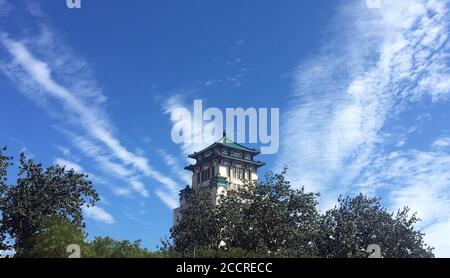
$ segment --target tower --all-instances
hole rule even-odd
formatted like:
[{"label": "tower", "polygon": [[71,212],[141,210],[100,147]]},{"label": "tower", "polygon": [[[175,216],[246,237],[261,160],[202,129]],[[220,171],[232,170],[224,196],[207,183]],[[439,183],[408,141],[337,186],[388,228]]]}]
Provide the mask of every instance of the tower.
[{"label": "tower", "polygon": [[174,210],[174,225],[180,219],[182,210],[189,206],[188,200],[187,196],[197,190],[211,190],[211,202],[215,205],[219,197],[230,190],[235,190],[240,186],[258,180],[258,168],[262,167],[265,163],[254,160],[255,155],[261,154],[259,150],[245,147],[230,140],[226,135],[225,129],[222,138],[208,147],[200,151],[189,155],[188,157],[196,160],[196,163],[185,167],[185,170],[192,171],[192,184],[180,191],[180,206]]}]

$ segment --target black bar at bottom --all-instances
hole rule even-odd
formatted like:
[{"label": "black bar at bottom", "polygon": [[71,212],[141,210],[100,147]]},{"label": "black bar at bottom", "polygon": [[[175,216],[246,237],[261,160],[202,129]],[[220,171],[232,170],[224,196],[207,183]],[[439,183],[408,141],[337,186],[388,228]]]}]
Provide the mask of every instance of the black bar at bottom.
[{"label": "black bar at bottom", "polygon": [[137,273],[147,278],[151,274],[183,276],[187,274],[194,274],[200,277],[217,276],[224,276],[228,274],[239,275],[257,274],[262,275],[277,275],[285,273],[300,274],[301,278],[309,274],[314,276],[321,275],[346,275],[362,277],[378,275],[433,274],[450,274],[450,259],[0,259],[0,275],[9,272],[16,274],[23,272],[62,277],[66,275],[90,275],[88,277],[95,275],[123,275],[134,278]]}]

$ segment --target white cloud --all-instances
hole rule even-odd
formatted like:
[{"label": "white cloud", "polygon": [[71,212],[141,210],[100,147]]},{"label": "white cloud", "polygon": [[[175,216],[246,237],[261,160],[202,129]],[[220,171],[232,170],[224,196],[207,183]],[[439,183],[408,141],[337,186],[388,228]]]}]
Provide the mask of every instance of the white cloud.
[{"label": "white cloud", "polygon": [[418,226],[424,228],[434,223],[438,223],[450,221],[450,171],[450,154],[443,152],[426,152],[414,150],[407,150],[409,151],[396,152],[381,156],[374,160],[370,168],[364,170],[359,180],[361,182],[360,186],[374,189],[387,190],[390,192],[389,201],[393,210],[405,206],[409,206],[413,211],[417,212],[419,217],[423,220]]},{"label": "white cloud", "polygon": [[442,137],[433,142],[432,147],[437,150],[444,150],[442,149],[450,150],[450,137]]},{"label": "white cloud", "polygon": [[8,1],[4,0],[0,0],[0,17],[6,16],[12,9],[13,7]]},{"label": "white cloud", "polygon": [[119,187],[113,187],[112,190],[113,192],[116,196],[129,197],[133,194],[132,193],[129,188]]},{"label": "white cloud", "polygon": [[182,170],[184,169],[183,165],[181,165],[180,161],[174,156],[168,153],[164,150],[159,148],[158,153],[163,159],[165,163],[170,169],[172,174],[174,175],[180,180],[186,184],[190,184],[191,182],[191,175],[187,172],[189,171]]},{"label": "white cloud", "polygon": [[[196,162],[192,159],[188,158],[188,155],[205,148],[214,143],[214,138],[204,138],[200,131],[186,130],[188,132],[187,136],[193,138],[201,138],[203,139],[201,143],[192,140],[189,142],[183,142],[180,147],[186,163],[191,163]],[[180,180],[187,184],[191,184],[191,175],[183,169],[182,165],[178,162],[176,158],[163,150],[159,150],[160,155],[171,170],[171,172],[177,176]],[[178,108],[185,108],[191,111],[193,110],[193,104],[187,105],[184,99],[188,93],[183,94],[176,94],[170,97],[163,102],[162,109],[165,114],[171,115],[174,110]],[[162,189],[155,192],[160,199],[171,208],[177,207],[179,202],[178,197],[180,187],[175,190],[169,188],[169,190],[163,191]],[[171,120],[172,125],[177,124],[181,126],[193,126],[193,118],[190,123],[188,118],[183,118],[180,120]]]},{"label": "white cloud", "polygon": [[243,59],[239,57],[231,61],[229,61],[225,64],[230,65],[238,64],[243,62]]},{"label": "white cloud", "polygon": [[150,222],[142,220],[133,216],[129,214],[125,214],[129,219],[137,223],[147,227],[151,227],[153,225]]},{"label": "white cloud", "polygon": [[43,17],[44,15],[44,14],[40,5],[38,2],[30,0],[26,0],[25,2],[26,4],[26,8],[29,13],[34,16],[39,17]]},{"label": "white cloud", "polygon": [[61,152],[64,157],[71,157],[72,155],[72,153],[69,148],[61,146],[56,146],[57,149]]},{"label": "white cloud", "polygon": [[211,80],[207,80],[204,84],[206,86],[210,86],[220,83],[224,82],[223,81],[222,79],[209,79]]},{"label": "white cloud", "polygon": [[449,230],[450,232],[450,220],[443,222],[439,222],[428,227],[424,230],[425,236],[425,241],[431,246],[439,246],[434,252],[436,257],[441,258],[449,257],[450,251]]},{"label": "white cloud", "polygon": [[235,46],[239,46],[243,44],[244,42],[244,40],[240,39],[235,42]]},{"label": "white cloud", "polygon": [[58,165],[66,167],[67,170],[69,170],[73,169],[74,171],[79,173],[84,172],[84,171],[83,167],[76,163],[72,162],[69,161],[61,158],[57,158],[54,163]]},{"label": "white cloud", "polygon": [[84,213],[86,217],[95,221],[101,222],[107,224],[112,224],[116,223],[116,222],[113,216],[107,212],[102,208],[97,206],[90,206],[92,207],[83,206],[82,208]]},{"label": "white cloud", "polygon": [[[111,172],[120,178],[127,179],[131,178],[130,187],[144,197],[148,197],[148,192],[141,180],[144,177],[154,179],[170,190],[176,190],[177,185],[175,181],[152,167],[146,158],[130,151],[125,148],[114,134],[114,129],[101,105],[105,102],[106,99],[96,84],[95,80],[89,75],[90,71],[85,62],[72,54],[71,50],[61,45],[48,27],[42,26],[41,34],[36,38],[31,38],[21,41],[12,40],[6,33],[1,33],[0,40],[11,56],[11,62],[0,64],[0,69],[18,85],[29,96],[37,100],[49,110],[53,110],[47,102],[57,100],[62,104],[65,110],[61,117],[66,121],[83,129],[87,135],[74,134],[72,138],[77,146],[87,155],[96,161],[102,170],[107,173]],[[45,57],[46,61],[40,59],[31,53],[27,44],[33,46],[30,48],[42,51],[41,56]],[[54,77],[58,75],[58,82]]]},{"label": "white cloud", "polygon": [[[136,170],[130,169],[124,165],[113,161],[113,158],[100,146],[94,143],[90,140],[81,136],[76,136],[67,132],[72,140],[75,146],[84,154],[93,159],[96,163],[97,167],[101,169],[102,171],[119,179],[128,184],[131,189],[138,193],[143,197],[148,197],[149,195],[148,191],[140,181],[143,177],[138,174]],[[130,190],[126,190],[122,188],[113,187],[113,193],[119,196],[128,196],[131,194]]]},{"label": "white cloud", "polygon": [[168,193],[164,191],[160,190],[156,190],[155,192],[158,197],[169,207],[172,209],[174,209],[179,206],[179,201],[176,195],[172,194],[173,193]]},{"label": "white cloud", "polygon": [[[282,145],[277,164],[281,167],[288,165],[290,178],[297,184],[322,193],[322,208],[328,208],[339,194],[349,194],[361,191],[371,194],[387,191],[387,197],[393,208],[408,204],[424,218],[423,225],[445,223],[449,220],[446,211],[450,210],[449,196],[450,182],[444,169],[449,169],[448,155],[444,153],[410,151],[395,154],[387,152],[389,135],[385,131],[386,127],[399,117],[410,103],[430,98],[435,102],[447,100],[450,94],[450,70],[448,66],[450,47],[448,41],[449,18],[448,1],[405,0],[401,1],[384,1],[382,9],[367,9],[362,1],[345,3],[335,21],[340,23],[335,25],[329,44],[325,45],[319,55],[301,64],[295,75],[295,97],[290,108],[285,114],[282,129]],[[440,246],[436,245],[437,253],[442,254]]]},{"label": "white cloud", "polygon": [[[205,148],[215,142],[212,138],[204,138],[201,130],[185,130],[189,133],[185,136],[192,138],[202,138],[201,143],[194,140],[190,140],[190,142],[183,142],[181,145],[181,150],[188,163],[192,163],[192,159],[187,158],[187,155],[191,154]],[[184,100],[184,95],[180,94],[176,94],[168,98],[163,104],[162,108],[164,113],[170,115],[175,109],[180,108],[185,108],[193,112],[193,99],[191,104],[187,104]],[[177,124],[181,126],[194,126],[193,119],[190,123],[188,118],[183,118],[180,120],[171,120],[173,125]]]}]

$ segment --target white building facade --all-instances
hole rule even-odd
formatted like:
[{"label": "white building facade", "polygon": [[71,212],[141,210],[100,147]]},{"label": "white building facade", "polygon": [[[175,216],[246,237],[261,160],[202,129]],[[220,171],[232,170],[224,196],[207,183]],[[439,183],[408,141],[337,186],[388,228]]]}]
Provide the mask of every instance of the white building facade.
[{"label": "white building facade", "polygon": [[254,160],[254,157],[261,152],[256,149],[252,149],[236,143],[226,137],[226,132],[224,131],[223,137],[218,141],[206,148],[188,156],[196,160],[195,164],[185,167],[185,169],[192,172],[192,181],[191,186],[187,185],[186,188],[180,191],[180,206],[174,210],[174,225],[180,220],[182,210],[189,206],[187,196],[198,190],[211,190],[211,202],[215,205],[220,197],[230,190],[234,190],[241,186],[254,182],[258,180],[258,169],[266,164],[262,162]]}]

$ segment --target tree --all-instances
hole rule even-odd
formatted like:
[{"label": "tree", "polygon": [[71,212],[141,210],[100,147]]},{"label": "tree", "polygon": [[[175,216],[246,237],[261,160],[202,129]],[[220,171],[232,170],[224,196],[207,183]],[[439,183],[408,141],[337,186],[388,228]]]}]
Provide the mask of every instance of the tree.
[{"label": "tree", "polygon": [[304,189],[296,190],[292,189],[289,181],[285,179],[286,169],[281,174],[268,174],[265,181],[243,187],[234,192],[231,192],[219,202],[218,209],[221,213],[221,222],[223,226],[221,235],[228,249],[240,248],[247,251],[268,256],[295,257],[315,256],[316,254],[313,240],[318,231],[319,225],[319,215],[316,209],[318,194],[306,193]]},{"label": "tree", "polygon": [[7,170],[10,165],[13,163],[9,162],[13,159],[3,154],[4,151],[6,151],[6,147],[2,147],[4,148],[0,148],[0,198],[2,197],[6,189],[7,175]]},{"label": "tree", "polygon": [[[25,250],[30,250],[34,244],[34,235],[39,232],[43,221],[55,214],[68,220],[72,223],[81,227],[85,224],[83,222],[82,205],[90,206],[95,204],[99,199],[99,197],[89,180],[87,175],[77,173],[73,170],[66,170],[65,167],[57,166],[52,166],[45,169],[42,164],[26,158],[25,154],[21,153],[18,177],[17,181],[15,185],[3,186],[0,204],[0,210],[2,217],[1,221],[0,234],[3,237],[9,236],[15,242],[11,245],[16,251]],[[5,162],[5,157],[1,159]]]},{"label": "tree", "polygon": [[132,242],[127,240],[119,241],[113,239],[109,237],[97,237],[91,242],[87,241],[85,232],[83,228],[69,221],[65,218],[53,214],[52,216],[43,221],[38,232],[33,235],[33,246],[28,250],[20,250],[14,257],[41,258],[67,258],[70,254],[67,249],[71,245],[75,245],[79,247],[80,257],[85,258],[147,258],[160,256],[160,253],[153,253],[147,249],[140,247],[141,241],[139,240]]},{"label": "tree", "polygon": [[299,190],[292,190],[290,182],[285,179],[285,170],[280,174],[268,174],[264,182],[253,184],[248,184],[234,191],[230,191],[220,198],[216,207],[212,204],[210,190],[194,191],[188,198],[189,205],[181,214],[181,220],[170,230],[175,243],[174,249],[184,256],[221,257],[237,256],[242,257],[258,257],[275,256],[282,257],[315,256],[315,251],[313,238],[319,227],[319,215],[316,208],[318,194],[306,193],[303,188]]},{"label": "tree", "polygon": [[[423,242],[423,234],[413,226],[419,221],[415,214],[410,215],[408,207],[391,214],[381,206],[379,199],[371,198],[361,194],[353,198],[349,197],[337,199],[340,205],[321,215],[316,211],[318,194],[304,192],[304,188],[297,190],[291,188],[291,183],[285,179],[286,170],[278,174],[267,174],[265,181],[246,185],[234,191],[230,191],[219,199],[217,206],[212,205],[209,190],[202,193],[192,193],[190,206],[182,213],[182,219],[172,230],[172,236],[175,240],[175,249],[183,256],[213,257],[346,257],[365,258],[369,256],[367,249],[372,243],[381,247],[381,256],[398,258],[419,257],[433,257],[432,249]],[[218,248],[221,242],[225,243],[225,248]]]},{"label": "tree", "polygon": [[88,257],[92,256],[89,249],[89,245],[85,243],[85,232],[80,226],[72,223],[65,218],[55,215],[53,215],[43,221],[38,232],[33,235],[33,245],[29,250],[19,249],[15,257],[40,258],[66,258],[71,254],[67,252],[68,246],[74,244],[80,247],[80,253],[81,257]]},{"label": "tree", "polygon": [[190,206],[181,212],[181,218],[178,223],[171,230],[171,236],[174,240],[174,250],[181,253],[184,256],[189,256],[196,257],[196,252],[200,249],[218,249],[220,242],[220,229],[221,229],[218,209],[212,204],[211,199],[212,197],[210,191],[206,190],[201,190],[199,191],[195,191],[187,197]]},{"label": "tree", "polygon": [[152,253],[152,252],[145,248],[140,248],[141,240],[131,242],[127,240],[117,241],[109,237],[96,237],[93,241],[89,243],[90,256],[97,258],[149,258],[154,257],[157,255]]},{"label": "tree", "polygon": [[424,242],[422,233],[414,229],[414,224],[419,221],[415,214],[409,215],[409,209],[407,208],[400,210],[394,215],[381,206],[380,199],[374,198],[370,198],[361,194],[353,198],[347,197],[338,199],[340,205],[328,211],[321,218],[321,232],[317,242],[318,250],[321,257],[344,257],[363,258],[368,257],[367,247],[372,244],[380,245],[382,257],[404,258],[413,257],[433,257],[432,248],[428,247]]},{"label": "tree", "polygon": [[[2,153],[7,150],[5,146],[4,148],[0,148],[0,207],[3,202],[5,193],[7,188],[6,181],[7,183],[7,171],[9,166],[12,165],[10,161],[12,160],[12,158],[7,156]],[[4,250],[7,249],[5,242],[6,235],[5,234],[1,232],[3,228],[3,220],[2,212],[0,209],[0,250]]]}]

